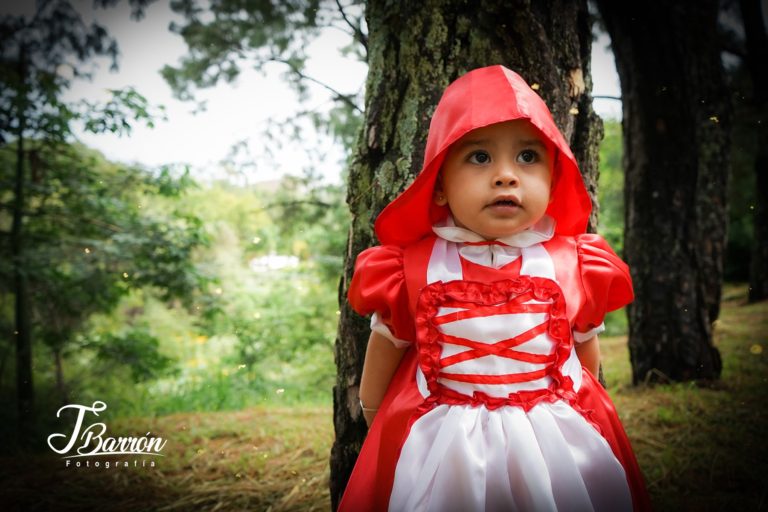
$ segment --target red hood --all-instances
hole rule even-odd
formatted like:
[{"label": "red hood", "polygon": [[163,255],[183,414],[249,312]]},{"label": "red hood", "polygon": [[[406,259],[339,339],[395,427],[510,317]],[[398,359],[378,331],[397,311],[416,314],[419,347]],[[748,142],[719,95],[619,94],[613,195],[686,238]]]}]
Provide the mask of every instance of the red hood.
[{"label": "red hood", "polygon": [[546,212],[556,220],[556,234],[573,235],[585,232],[591,208],[591,203],[574,157],[567,143],[552,119],[551,113],[543,101],[517,73],[499,65],[474,70],[462,76],[447,87],[431,120],[423,168],[412,184],[406,189],[380,213],[375,224],[376,234],[381,244],[405,246],[415,242],[432,232],[432,225],[449,214],[447,207],[437,207],[432,200],[434,185],[449,146],[471,130],[501,122],[518,119],[528,119],[555,147],[553,199]]}]

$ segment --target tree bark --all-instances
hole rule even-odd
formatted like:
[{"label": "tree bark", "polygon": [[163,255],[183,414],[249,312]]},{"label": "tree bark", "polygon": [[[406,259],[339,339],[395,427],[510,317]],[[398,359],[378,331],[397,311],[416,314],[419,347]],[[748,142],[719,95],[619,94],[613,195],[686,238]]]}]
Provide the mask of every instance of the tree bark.
[{"label": "tree bark", "polygon": [[430,117],[445,87],[460,75],[474,68],[500,63],[518,72],[538,90],[549,106],[558,125],[571,144],[593,198],[597,176],[597,153],[603,125],[592,109],[590,68],[591,24],[585,1],[552,0],[535,2],[494,0],[475,2],[430,0],[422,3],[372,1],[367,6],[369,71],[366,87],[365,116],[349,172],[348,202],[352,215],[344,272],[339,289],[341,315],[336,346],[337,382],[334,388],[334,420],[336,437],[331,456],[331,496],[333,509],[337,507],[365,436],[366,429],[357,398],[362,365],[369,332],[368,320],[361,318],[348,307],[346,295],[357,255],[377,242],[372,228],[376,216],[412,179],[421,168]]},{"label": "tree bark", "polygon": [[768,60],[768,36],[766,32],[760,0],[740,0],[740,6],[746,35],[747,62],[752,84],[751,102],[757,119],[762,121],[755,124],[753,134],[757,140],[754,168],[756,185],[753,224],[754,239],[751,258],[750,273],[749,302],[753,302],[768,299],[768,143],[768,87],[768,69],[765,64]]},{"label": "tree bark", "polygon": [[720,355],[712,342],[712,325],[719,313],[727,222],[726,199],[729,158],[730,109],[716,36],[717,0],[708,0],[696,3],[654,1],[622,3],[598,0],[599,8],[611,37],[622,88],[625,184],[625,251],[635,286],[636,300],[629,308],[629,342],[634,382],[665,380],[717,379],[721,371]]}]

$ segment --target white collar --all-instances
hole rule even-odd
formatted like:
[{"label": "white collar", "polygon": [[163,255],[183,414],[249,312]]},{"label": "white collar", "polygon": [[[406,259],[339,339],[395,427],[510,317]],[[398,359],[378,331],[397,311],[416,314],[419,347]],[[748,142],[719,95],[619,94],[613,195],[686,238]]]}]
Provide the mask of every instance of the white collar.
[{"label": "white collar", "polygon": [[500,237],[492,242],[499,242],[481,245],[464,245],[468,243],[487,242],[483,237],[472,231],[455,225],[453,218],[449,215],[446,219],[433,227],[433,231],[440,237],[448,241],[462,244],[459,250],[461,256],[475,263],[493,268],[499,268],[512,262],[520,256],[522,248],[527,247],[550,240],[554,236],[555,222],[553,218],[547,215],[541,218],[536,224],[525,230],[505,237]]}]

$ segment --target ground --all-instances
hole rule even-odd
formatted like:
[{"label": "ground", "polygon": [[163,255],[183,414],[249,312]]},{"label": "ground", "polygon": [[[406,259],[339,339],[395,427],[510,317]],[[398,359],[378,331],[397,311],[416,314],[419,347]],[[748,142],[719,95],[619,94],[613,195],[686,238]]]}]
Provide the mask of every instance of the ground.
[{"label": "ground", "polygon": [[[211,510],[309,511],[330,509],[328,459],[333,439],[332,407],[328,406],[277,407],[265,406],[234,412],[176,414],[157,418],[126,418],[109,423],[110,431],[159,436],[168,441],[154,468],[141,465],[143,458],[127,457],[111,459],[131,462],[129,467],[65,467],[63,459],[49,455],[0,458],[0,504],[3,510],[151,510],[166,511]],[[656,511],[768,510],[768,446],[762,440],[768,424],[768,410],[764,403],[768,393],[768,303],[745,304],[745,287],[727,288],[721,317],[716,326],[716,344],[724,357],[723,379],[713,383],[691,383],[630,387],[630,366],[625,337],[601,338],[606,383],[638,456]]]}]

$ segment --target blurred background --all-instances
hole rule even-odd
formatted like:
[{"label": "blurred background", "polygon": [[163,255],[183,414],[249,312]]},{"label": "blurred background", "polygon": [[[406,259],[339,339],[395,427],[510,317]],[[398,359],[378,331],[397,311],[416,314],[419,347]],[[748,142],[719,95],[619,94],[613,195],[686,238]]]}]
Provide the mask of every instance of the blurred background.
[{"label": "blurred background", "polygon": [[[52,1],[3,3],[0,9],[3,90],[0,94],[0,347],[0,448],[9,458],[27,449],[46,451],[45,436],[62,426],[54,414],[63,404],[105,401],[110,420],[128,430],[156,427],[181,444],[169,474],[190,474],[201,445],[211,457],[206,463],[236,483],[253,470],[252,502],[287,509],[327,508],[327,457],[332,435],[332,389],[336,379],[334,348],[339,318],[339,289],[351,220],[346,200],[347,172],[362,121],[367,63],[358,41],[367,34],[362,2],[306,2],[82,1]],[[735,95],[725,270],[726,292],[743,296],[749,279],[755,198],[754,175],[753,111],[738,97],[748,76],[738,51],[725,49],[721,57]],[[624,227],[621,90],[608,37],[600,22],[593,26],[592,69],[594,108],[605,124],[599,163],[599,231],[621,255]],[[227,469],[214,462],[221,438],[246,436],[256,423],[263,441],[243,441],[259,460],[283,456],[274,480],[289,480],[288,487],[264,491],[264,477],[251,458],[229,459],[242,445],[220,450]],[[629,382],[625,311],[609,314],[606,336],[625,348],[606,377],[613,390]],[[736,43],[744,36],[732,4],[724,1],[719,22]],[[228,489],[212,491],[197,503],[174,496],[179,509],[211,506]],[[311,460],[315,498],[297,502],[307,484],[301,460]],[[203,417],[193,413],[260,410],[252,416]],[[320,430],[318,439],[285,437],[310,425]],[[658,411],[662,421],[679,421],[675,408]],[[187,434],[198,419],[199,436]],[[24,275],[13,272],[20,257]]]}]

